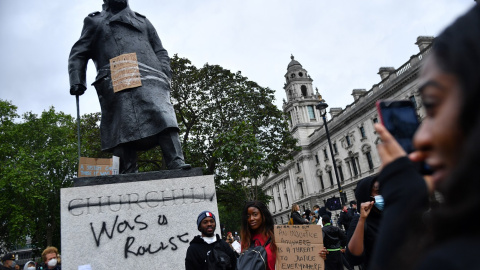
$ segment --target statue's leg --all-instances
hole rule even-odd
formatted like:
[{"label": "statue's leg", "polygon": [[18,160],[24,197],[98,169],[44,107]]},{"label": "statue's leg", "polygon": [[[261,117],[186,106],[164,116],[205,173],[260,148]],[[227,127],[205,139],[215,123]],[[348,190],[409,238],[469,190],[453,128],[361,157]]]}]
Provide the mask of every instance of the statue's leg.
[{"label": "statue's leg", "polygon": [[119,170],[120,174],[133,173],[134,173],[138,172],[137,167],[137,154],[135,148],[130,145],[126,144],[120,144],[114,148],[113,153],[114,155],[119,157],[120,159],[120,166]]},{"label": "statue's leg", "polygon": [[168,169],[191,169],[191,164],[185,164],[179,136],[177,130],[166,130],[159,134],[159,143],[162,150],[163,156]]}]

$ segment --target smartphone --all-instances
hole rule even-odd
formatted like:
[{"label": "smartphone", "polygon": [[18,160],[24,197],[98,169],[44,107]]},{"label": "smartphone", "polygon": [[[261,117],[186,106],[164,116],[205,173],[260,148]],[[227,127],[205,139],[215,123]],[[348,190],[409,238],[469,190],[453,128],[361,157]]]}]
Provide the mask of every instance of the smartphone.
[{"label": "smartphone", "polygon": [[[419,126],[419,121],[414,104],[408,100],[377,100],[376,105],[381,122],[408,154],[414,151],[413,138],[416,131]],[[423,163],[417,164],[419,171],[423,174],[431,174],[431,171],[426,163],[422,162]]]}]

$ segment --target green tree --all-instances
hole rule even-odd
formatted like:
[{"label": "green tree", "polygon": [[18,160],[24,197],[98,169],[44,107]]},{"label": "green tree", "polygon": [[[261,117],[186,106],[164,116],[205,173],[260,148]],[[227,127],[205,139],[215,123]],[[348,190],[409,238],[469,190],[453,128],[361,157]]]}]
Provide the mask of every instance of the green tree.
[{"label": "green tree", "polygon": [[75,124],[72,117],[61,112],[55,112],[53,107],[42,113],[40,117],[32,113],[25,113],[21,120],[17,118],[16,107],[9,102],[0,100],[2,126],[0,133],[2,144],[1,148],[0,177],[0,210],[2,223],[0,225],[1,239],[10,247],[14,244],[23,244],[27,236],[31,236],[33,245],[41,248],[50,245],[60,246],[60,188],[71,186],[71,180],[74,176],[77,160],[75,129]]},{"label": "green tree", "polygon": [[[292,152],[299,150],[294,139],[289,132],[285,116],[273,103],[275,91],[261,86],[245,77],[240,72],[234,73],[217,65],[206,64],[199,69],[192,65],[188,59],[175,55],[172,59],[173,78],[172,83],[172,97],[181,133],[186,161],[197,167],[205,167],[205,174],[215,174],[219,207],[229,209],[228,205],[232,200],[232,192],[223,192],[226,186],[235,188],[241,199],[237,195],[235,202],[260,198],[261,193],[256,184],[258,179],[273,172],[277,172],[279,167],[287,160],[292,158]],[[239,216],[241,212],[235,212],[234,215]],[[233,182],[231,186],[227,186],[229,182]]]},{"label": "green tree", "polygon": [[[282,163],[291,158],[292,151],[298,150],[295,140],[288,131],[287,124],[283,113],[273,104],[275,91],[261,86],[245,77],[240,72],[234,73],[217,65],[205,65],[199,69],[193,66],[189,60],[175,55],[172,59],[172,67],[174,76],[172,82],[172,95],[183,140],[183,145],[187,161],[197,166],[206,168],[206,173],[216,174],[218,180],[238,180],[248,178],[255,179],[262,175],[267,175],[271,172],[275,172]],[[231,165],[235,165],[235,169],[230,169]],[[241,172],[235,172],[241,167]]]},{"label": "green tree", "polygon": [[[85,157],[102,158],[111,158],[113,154],[111,153],[102,151],[101,145],[100,128],[101,115],[100,111],[95,113],[86,114],[81,116],[81,155]],[[138,157],[139,171],[143,172],[152,171],[156,171],[167,168],[163,163],[163,159],[160,147],[156,147],[147,151],[138,152]]]}]

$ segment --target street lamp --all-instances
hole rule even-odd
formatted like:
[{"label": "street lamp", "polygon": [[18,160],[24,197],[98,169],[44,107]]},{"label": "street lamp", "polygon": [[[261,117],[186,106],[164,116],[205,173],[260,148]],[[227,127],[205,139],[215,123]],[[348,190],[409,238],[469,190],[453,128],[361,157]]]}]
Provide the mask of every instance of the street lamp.
[{"label": "street lamp", "polygon": [[316,106],[316,107],[320,112],[321,116],[322,116],[326,133],[327,139],[329,146],[330,152],[332,159],[335,175],[342,204],[342,205],[346,204],[346,200],[343,195],[343,192],[341,184],[339,180],[339,178],[336,163],[334,156],[334,155],[330,138],[330,136],[327,124],[326,115],[326,110],[328,106],[328,104],[322,99]]}]

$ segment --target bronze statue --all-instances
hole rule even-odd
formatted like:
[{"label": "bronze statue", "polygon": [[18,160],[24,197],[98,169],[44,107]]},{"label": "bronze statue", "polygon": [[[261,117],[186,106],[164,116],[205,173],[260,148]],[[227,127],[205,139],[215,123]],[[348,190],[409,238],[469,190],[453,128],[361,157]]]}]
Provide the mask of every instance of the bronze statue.
[{"label": "bronze statue", "polygon": [[115,155],[120,157],[120,173],[135,173],[137,169],[137,151],[147,150],[160,144],[168,169],[189,169],[191,165],[185,164],[178,133],[179,130],[173,106],[170,101],[170,93],[171,75],[170,59],[150,21],[144,16],[131,10],[127,0],[104,0],[102,12],[95,12],[88,15],[85,19],[80,39],[73,45],[69,58],[70,95],[82,95],[86,89],[86,72],[88,59],[92,59],[97,69],[97,75],[95,80],[92,84],[96,89],[100,102],[102,115],[101,122],[101,140],[102,150],[111,152]]}]

